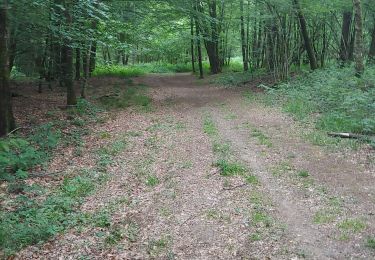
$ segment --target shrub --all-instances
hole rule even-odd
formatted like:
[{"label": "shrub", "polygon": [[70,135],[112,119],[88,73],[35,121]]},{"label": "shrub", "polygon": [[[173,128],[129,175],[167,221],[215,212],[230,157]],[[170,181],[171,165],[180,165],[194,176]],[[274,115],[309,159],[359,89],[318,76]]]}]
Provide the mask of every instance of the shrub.
[{"label": "shrub", "polygon": [[301,75],[291,82],[280,84],[277,89],[268,91],[273,98],[283,105],[285,111],[291,114],[298,120],[314,117],[317,128],[325,131],[340,132],[348,132],[366,134],[375,134],[375,88],[368,87],[375,83],[375,76],[369,72],[374,68],[369,68],[362,80],[355,78],[351,72],[351,68],[330,68],[323,70],[318,70],[312,73]]}]

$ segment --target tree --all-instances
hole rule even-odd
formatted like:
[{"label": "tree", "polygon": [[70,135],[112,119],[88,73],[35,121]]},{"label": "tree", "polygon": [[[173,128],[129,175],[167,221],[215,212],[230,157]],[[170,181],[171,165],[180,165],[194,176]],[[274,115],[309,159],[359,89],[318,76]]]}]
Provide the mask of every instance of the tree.
[{"label": "tree", "polygon": [[9,69],[8,38],[8,21],[7,23],[8,5],[7,0],[3,0],[5,1],[0,5],[0,137],[6,135],[15,128],[15,123],[12,110],[12,105],[10,88],[9,81],[10,73]]},{"label": "tree", "polygon": [[307,52],[309,58],[310,64],[311,69],[314,70],[318,68],[315,54],[309,35],[307,27],[307,23],[302,10],[300,4],[298,0],[293,0],[293,3],[296,11],[300,26],[301,33],[303,37],[304,42],[304,46]]},{"label": "tree", "polygon": [[[62,60],[63,81],[67,91],[67,106],[73,106],[77,104],[77,100],[75,91],[74,87],[73,72],[73,50],[72,43],[69,36],[64,38],[63,45],[61,54]],[[64,13],[65,21],[67,28],[71,27],[73,22],[71,13],[72,7],[72,0],[64,0]]]},{"label": "tree", "polygon": [[364,65],[363,44],[363,28],[362,13],[361,0],[353,0],[355,16],[355,44],[354,48],[355,62],[355,74],[357,77],[361,77],[363,75],[365,67]]},{"label": "tree", "polygon": [[241,30],[241,37],[242,51],[243,61],[244,71],[248,71],[249,68],[248,53],[247,39],[245,35],[244,15],[244,0],[240,0],[240,10],[241,14],[240,18]]},{"label": "tree", "polygon": [[370,48],[369,53],[369,62],[371,63],[375,63],[375,17],[374,15],[374,19],[372,32]]},{"label": "tree", "polygon": [[349,60],[350,44],[350,32],[352,21],[352,11],[345,11],[343,14],[342,34],[341,37],[340,56],[340,60],[343,66]]}]

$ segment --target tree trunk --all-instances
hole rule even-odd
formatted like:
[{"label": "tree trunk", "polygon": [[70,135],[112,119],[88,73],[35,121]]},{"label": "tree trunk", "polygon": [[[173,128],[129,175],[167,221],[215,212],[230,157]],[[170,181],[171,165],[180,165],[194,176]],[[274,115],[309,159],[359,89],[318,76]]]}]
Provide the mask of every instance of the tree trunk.
[{"label": "tree trunk", "polygon": [[349,61],[350,47],[350,31],[352,20],[352,12],[344,12],[343,15],[342,35],[341,37],[340,56],[340,60],[342,64],[343,65]]},{"label": "tree trunk", "polygon": [[363,75],[365,67],[364,66],[363,44],[363,26],[362,13],[361,0],[353,0],[355,15],[355,44],[354,48],[355,64],[355,72],[357,77],[361,77]]},{"label": "tree trunk", "polygon": [[90,57],[91,51],[90,53],[91,48],[91,44],[90,44],[84,54],[83,57],[84,68],[83,73],[83,82],[81,86],[81,98],[86,98],[86,89],[88,84],[88,80],[90,72],[89,69],[91,68],[87,65],[90,63]]},{"label": "tree trunk", "polygon": [[369,53],[369,61],[372,65],[373,64],[375,63],[375,18],[374,16],[374,21],[372,33],[372,37]]},{"label": "tree trunk", "polygon": [[307,23],[300,5],[298,0],[293,0],[294,5],[300,25],[301,33],[303,37],[304,41],[305,48],[307,52],[310,64],[310,66],[312,70],[316,70],[318,68],[315,53],[312,46],[308,32],[307,27]]},{"label": "tree trunk", "polygon": [[[76,105],[77,102],[76,95],[74,87],[73,72],[73,48],[71,47],[71,43],[69,39],[67,37],[65,40],[64,38],[64,43],[62,49],[62,63],[63,81],[65,86],[67,90],[67,105],[69,106]],[[66,4],[65,9],[65,14],[66,22],[68,26],[72,24],[72,17],[70,13],[71,7],[71,6]]]},{"label": "tree trunk", "polygon": [[75,72],[75,80],[78,81],[80,80],[81,76],[81,52],[80,48],[77,48],[76,51],[76,55]]},{"label": "tree trunk", "polygon": [[90,66],[89,71],[90,76],[89,74],[90,78],[91,77],[93,72],[94,72],[96,65],[96,61],[97,47],[97,43],[95,42],[94,41],[91,47],[90,59],[89,68]]},{"label": "tree trunk", "polygon": [[[200,29],[198,19],[195,19],[196,35],[197,52],[198,56],[198,62],[200,75],[200,79],[203,79],[204,77],[203,69],[202,56],[202,49],[201,44]],[[198,9],[196,4],[195,7],[195,11],[199,10]]]},{"label": "tree trunk", "polygon": [[240,19],[241,27],[241,39],[242,51],[243,61],[244,71],[248,71],[249,67],[248,66],[247,44],[247,40],[245,36],[245,32],[244,17],[244,0],[241,0],[240,3],[240,9],[241,15]]},{"label": "tree trunk", "polygon": [[196,72],[195,65],[194,44],[194,19],[192,15],[190,19],[191,35],[191,54],[192,70],[194,74]]},{"label": "tree trunk", "polygon": [[4,136],[15,128],[15,123],[12,110],[11,94],[10,90],[9,79],[10,75],[9,66],[8,48],[7,44],[8,40],[8,30],[7,17],[8,7],[7,0],[5,0],[0,6],[0,137]]}]

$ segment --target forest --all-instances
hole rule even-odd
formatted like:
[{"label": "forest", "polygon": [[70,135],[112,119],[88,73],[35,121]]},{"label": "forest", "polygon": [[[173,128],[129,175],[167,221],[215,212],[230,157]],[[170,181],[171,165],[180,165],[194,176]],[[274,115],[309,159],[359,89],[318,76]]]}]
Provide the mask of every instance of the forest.
[{"label": "forest", "polygon": [[372,259],[375,255],[375,30],[375,0],[47,0],[0,0],[0,259]]}]

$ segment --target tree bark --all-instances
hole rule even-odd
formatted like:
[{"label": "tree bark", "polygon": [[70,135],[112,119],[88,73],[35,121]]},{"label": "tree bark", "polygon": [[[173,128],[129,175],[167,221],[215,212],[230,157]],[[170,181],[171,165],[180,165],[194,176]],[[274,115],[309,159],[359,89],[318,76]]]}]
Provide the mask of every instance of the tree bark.
[{"label": "tree bark", "polygon": [[86,98],[86,89],[88,84],[88,80],[90,72],[89,69],[91,68],[87,65],[90,63],[90,57],[91,51],[90,53],[91,48],[91,44],[89,44],[89,45],[83,56],[83,64],[84,62],[83,71],[83,81],[81,87],[81,98]]},{"label": "tree bark", "polygon": [[307,28],[307,23],[302,10],[300,4],[298,0],[293,0],[294,7],[295,7],[300,26],[302,37],[303,35],[304,43],[307,52],[310,64],[310,66],[312,70],[316,70],[318,68],[315,53],[310,40],[309,34]]},{"label": "tree bark", "polygon": [[15,123],[12,109],[11,94],[9,82],[10,74],[9,68],[8,45],[8,25],[7,21],[8,5],[7,0],[4,0],[0,7],[0,137],[7,135],[11,131],[15,128]]},{"label": "tree bark", "polygon": [[191,39],[191,54],[192,70],[194,74],[196,72],[195,65],[195,56],[194,39],[194,19],[192,15],[190,19]]},{"label": "tree bark", "polygon": [[[200,30],[198,19],[196,17],[195,21],[196,33],[196,44],[197,46],[198,62],[200,77],[198,78],[203,79],[204,77],[203,69],[202,56],[202,49],[201,45]],[[197,3],[195,6],[195,11],[197,11],[198,10]]]},{"label": "tree bark", "polygon": [[[65,86],[67,90],[67,105],[69,106],[73,106],[77,104],[76,93],[75,94],[73,75],[73,48],[71,47],[71,43],[69,39],[65,37],[62,49],[62,63],[63,81]],[[72,23],[72,17],[70,12],[71,8],[70,4],[65,4],[65,10],[64,12],[67,25],[70,26]]]},{"label": "tree bark", "polygon": [[372,33],[372,37],[369,53],[369,61],[372,65],[373,64],[375,63],[375,18],[374,16],[374,21]]},{"label": "tree bark", "polygon": [[352,22],[352,12],[344,12],[343,15],[342,35],[341,37],[340,56],[340,60],[342,64],[343,65],[349,61],[350,51],[350,30]]},{"label": "tree bark", "polygon": [[95,42],[94,41],[91,47],[90,59],[89,68],[90,66],[89,71],[90,76],[89,74],[90,78],[91,77],[93,72],[94,72],[96,65],[96,61],[97,47],[97,43]]},{"label": "tree bark", "polygon": [[355,74],[357,77],[361,77],[363,75],[365,67],[364,66],[363,43],[363,26],[362,13],[361,0],[353,0],[355,15],[355,44],[354,48],[355,64]]},{"label": "tree bark", "polygon": [[82,49],[78,48],[76,50],[76,55],[75,72],[75,80],[78,81],[80,80],[81,76],[81,50]]},{"label": "tree bark", "polygon": [[241,39],[242,51],[243,61],[244,71],[249,71],[247,50],[248,49],[247,44],[247,40],[245,36],[245,32],[244,17],[244,0],[241,0],[240,3],[240,9],[241,15],[240,19],[241,27]]}]

